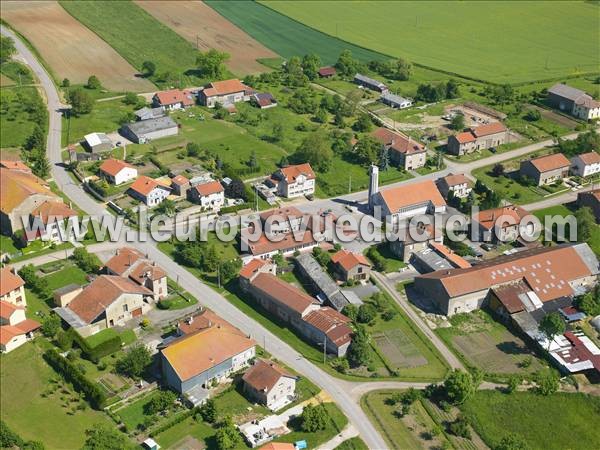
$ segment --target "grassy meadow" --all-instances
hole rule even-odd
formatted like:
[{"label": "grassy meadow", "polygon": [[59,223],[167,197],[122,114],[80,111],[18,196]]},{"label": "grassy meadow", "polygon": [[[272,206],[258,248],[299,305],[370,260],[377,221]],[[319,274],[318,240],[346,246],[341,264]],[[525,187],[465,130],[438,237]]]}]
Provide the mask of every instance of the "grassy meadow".
[{"label": "grassy meadow", "polygon": [[[600,42],[597,38],[598,4],[591,2],[546,1],[542,2],[527,1],[515,2],[424,2],[414,1],[392,2],[351,2],[328,1],[314,2],[264,1],[264,5],[306,25],[329,35],[384,54],[407,59],[423,65],[477,79],[501,83],[514,83],[568,76],[598,71],[600,66]],[[254,17],[250,17],[238,25],[252,29]]]}]

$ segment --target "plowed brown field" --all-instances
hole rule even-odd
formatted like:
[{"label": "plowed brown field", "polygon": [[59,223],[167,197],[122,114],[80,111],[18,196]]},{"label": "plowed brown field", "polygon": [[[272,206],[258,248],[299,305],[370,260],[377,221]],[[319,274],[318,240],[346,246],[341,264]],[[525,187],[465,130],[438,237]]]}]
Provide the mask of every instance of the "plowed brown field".
[{"label": "plowed brown field", "polygon": [[158,20],[168,26],[181,36],[195,45],[203,51],[213,48],[227,52],[231,57],[227,64],[228,68],[238,76],[266,71],[268,69],[256,61],[259,58],[271,58],[279,56],[255,40],[202,2],[198,1],[139,1],[135,2]]},{"label": "plowed brown field", "polygon": [[56,1],[2,1],[2,18],[26,38],[36,49],[48,65],[56,77],[60,79],[67,78],[74,84],[84,83],[91,74],[97,75],[104,87],[113,91],[128,91],[145,92],[155,90],[155,86],[147,80],[135,76],[137,70],[132,66],[104,41],[66,12]]}]

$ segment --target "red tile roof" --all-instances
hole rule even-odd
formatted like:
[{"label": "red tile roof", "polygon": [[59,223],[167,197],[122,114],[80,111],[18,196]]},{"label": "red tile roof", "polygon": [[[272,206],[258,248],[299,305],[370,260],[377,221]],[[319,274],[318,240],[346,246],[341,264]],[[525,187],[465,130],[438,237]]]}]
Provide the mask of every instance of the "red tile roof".
[{"label": "red tile roof", "polygon": [[245,232],[243,230],[241,237],[248,245],[249,251],[254,255],[260,255],[276,251],[280,251],[284,252],[291,249],[306,245],[317,244],[313,234],[313,232],[308,228],[305,232],[298,232],[299,236],[299,240],[296,239],[294,233],[292,232],[285,234],[279,234],[276,240],[270,240],[265,233],[261,233],[260,237],[254,242],[249,241]]},{"label": "red tile roof", "polygon": [[471,131],[467,131],[456,134],[454,137],[460,144],[462,144],[475,141],[476,137],[474,135]]},{"label": "red tile roof", "polygon": [[561,153],[554,154],[542,156],[529,160],[530,163],[541,173],[547,172],[553,170],[564,168],[568,168],[570,165],[570,161]]},{"label": "red tile roof", "polygon": [[[522,219],[531,214],[520,206],[510,205],[493,209],[481,211],[473,217],[481,226],[487,230],[492,230],[496,224],[496,221],[501,217],[510,218],[518,225]],[[514,224],[505,222],[501,225],[505,228],[515,225]]]},{"label": "red tile roof", "polygon": [[578,253],[574,246],[554,246],[537,248],[523,251],[507,256],[501,256],[478,264],[466,269],[441,270],[417,277],[423,279],[435,279],[440,281],[447,294],[451,298],[487,289],[507,283],[525,280],[542,302],[553,300],[560,297],[573,295],[573,290],[568,282],[592,275],[590,269]]},{"label": "red tile roof", "polygon": [[288,183],[294,183],[298,177],[298,176],[303,175],[308,179],[314,179],[315,175],[313,170],[309,163],[303,163],[305,164],[292,165],[279,169],[284,178]]},{"label": "red tile roof", "polygon": [[417,153],[426,151],[425,147],[420,143],[401,133],[393,131],[383,127],[380,127],[371,133],[372,136],[386,146],[388,146],[394,151],[405,154]]},{"label": "red tile roof", "polygon": [[339,264],[346,272],[358,265],[365,265],[371,267],[371,265],[364,255],[357,253],[352,252],[342,249],[336,253],[331,257],[331,261],[335,264]]},{"label": "red tile roof", "polygon": [[178,327],[181,332],[186,335],[191,334],[197,331],[218,325],[223,326],[233,326],[216,314],[209,310],[204,309],[201,313],[187,317],[178,323]]},{"label": "red tile roof", "polygon": [[436,207],[446,206],[446,203],[434,182],[430,179],[425,181],[399,186],[395,188],[385,189],[379,192],[382,198],[390,212],[394,213],[405,207],[430,202]]},{"label": "red tile roof", "polygon": [[156,188],[160,187],[168,190],[169,188],[160,183],[153,179],[146,176],[141,176],[136,179],[134,183],[130,187],[130,189],[140,194],[144,197],[148,195]]},{"label": "red tile roof", "polygon": [[18,275],[14,273],[10,267],[4,267],[0,269],[0,296],[3,296],[19,288],[25,284],[24,280]]},{"label": "red tile roof", "polygon": [[17,170],[24,171],[30,173],[31,173],[31,169],[25,164],[22,161],[18,160],[11,161],[9,160],[0,160],[0,167],[2,167],[11,170]]},{"label": "red tile roof", "polygon": [[141,262],[135,266],[129,275],[129,278],[139,284],[143,284],[145,279],[147,278],[153,281],[161,280],[167,276],[167,273],[160,267],[156,265],[149,262]]},{"label": "red tile roof", "polygon": [[24,309],[23,307],[15,305],[6,301],[0,301],[0,317],[8,321],[15,311]]},{"label": "red tile roof", "polygon": [[135,169],[135,167],[128,163],[124,161],[115,159],[106,159],[100,167],[100,170],[105,173],[114,177],[123,169],[128,168]]},{"label": "red tile roof", "polygon": [[118,275],[122,275],[134,265],[139,259],[144,258],[144,255],[139,251],[130,247],[125,247],[117,250],[117,254],[109,259],[105,264],[105,267],[109,269],[113,273]]},{"label": "red tile roof", "polygon": [[166,106],[181,103],[185,106],[191,106],[195,104],[195,100],[193,92],[187,90],[173,89],[174,90],[161,91],[156,93],[155,96],[161,106]]},{"label": "red tile roof", "polygon": [[292,285],[283,281],[270,273],[260,273],[250,282],[254,287],[267,294],[296,312],[302,314],[312,305],[318,304],[316,299],[301,291]]},{"label": "red tile roof", "polygon": [[582,160],[584,164],[588,165],[600,163],[600,156],[597,152],[591,151],[593,152],[590,152],[578,155],[578,157]]},{"label": "red tile roof", "polygon": [[41,323],[31,319],[27,319],[15,325],[6,325],[0,326],[0,344],[5,345],[12,339],[17,336],[28,333],[37,329],[41,327]]},{"label": "red tile roof", "polygon": [[231,94],[239,92],[249,92],[253,89],[245,85],[237,79],[229,79],[231,80],[218,81],[210,83],[203,91],[203,92],[206,97],[219,96]]},{"label": "red tile roof", "polygon": [[325,66],[327,67],[322,67],[318,70],[318,74],[321,76],[325,77],[326,76],[332,76],[336,74],[337,72],[335,68],[330,66]]},{"label": "red tile roof", "polygon": [[471,130],[476,138],[482,137],[490,135],[507,131],[507,130],[503,123],[499,122],[493,122],[488,124],[482,125]]},{"label": "red tile roof", "polygon": [[253,388],[257,391],[261,391],[266,393],[270,392],[282,377],[286,377],[295,378],[280,366],[271,361],[267,361],[260,359],[258,359],[251,368],[246,371],[242,378],[245,383]]},{"label": "red tile roof", "polygon": [[91,323],[95,319],[109,306],[123,294],[127,293],[145,295],[154,295],[151,291],[139,285],[128,279],[118,276],[103,275],[99,276],[87,286],[71,301],[67,307],[87,323]]},{"label": "red tile roof", "polygon": [[207,183],[196,185],[195,188],[202,197],[211,195],[217,193],[224,192],[224,188],[219,181],[212,181]]},{"label": "red tile roof", "polygon": [[430,244],[434,249],[446,259],[452,263],[455,267],[460,268],[467,268],[471,267],[471,264],[459,255],[450,250],[449,248],[442,244],[434,241],[430,242]]},{"label": "red tile roof", "polygon": [[312,311],[304,317],[304,321],[310,324],[327,335],[329,339],[339,347],[351,341],[351,337],[353,332],[351,328],[347,325],[350,321],[350,319],[337,311],[329,307],[323,307],[317,310]]},{"label": "red tile roof", "polygon": [[263,267],[268,261],[257,258],[254,258],[247,264],[243,266],[238,275],[243,278],[250,279],[253,275],[257,273],[259,269]]},{"label": "red tile roof", "polygon": [[46,224],[49,222],[49,219],[64,219],[77,216],[77,212],[72,209],[61,201],[45,201],[31,212],[31,216],[36,217],[40,217],[43,223]]},{"label": "red tile roof", "polygon": [[443,179],[447,186],[450,187],[458,186],[464,184],[470,185],[470,180],[463,174],[453,174],[451,173],[444,177],[443,178]]},{"label": "red tile roof", "polygon": [[189,183],[189,179],[182,175],[177,175],[171,179],[172,184],[175,184],[180,186]]},{"label": "red tile roof", "polygon": [[286,221],[290,218],[294,218],[296,219],[304,217],[304,214],[297,208],[293,206],[285,206],[283,207],[266,211],[260,214],[261,221],[266,221],[269,217],[274,216],[279,216]]}]

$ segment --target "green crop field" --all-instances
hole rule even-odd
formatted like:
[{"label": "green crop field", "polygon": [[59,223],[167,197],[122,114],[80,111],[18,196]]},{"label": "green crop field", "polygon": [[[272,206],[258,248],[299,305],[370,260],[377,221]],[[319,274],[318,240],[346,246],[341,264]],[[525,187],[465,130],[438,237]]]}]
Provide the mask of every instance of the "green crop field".
[{"label": "green crop field", "polygon": [[[354,57],[364,61],[387,59],[384,55],[378,53],[335,38],[306,26],[254,1],[206,1],[206,3],[227,19],[242,29],[256,40],[280,55],[286,58],[293,56],[314,53],[320,56],[324,64],[334,64],[342,50],[347,49],[351,50]],[[318,4],[314,2],[309,5],[304,5],[308,13]]]},{"label": "green crop field", "polygon": [[149,60],[156,64],[156,78],[168,71],[181,78],[181,82],[198,84],[204,81],[194,75],[196,57],[198,53],[194,46],[168,27],[162,24],[141,8],[129,1],[64,1],[60,4],[66,11],[102,38],[138,70],[142,70],[143,62]]},{"label": "green crop field", "polygon": [[[600,71],[600,41],[598,37],[598,23],[599,5],[593,2],[550,1],[490,2],[471,1],[451,2],[431,2],[411,1],[393,2],[293,1],[264,1],[268,7],[327,34],[384,54],[402,57],[427,66],[482,80],[506,83],[523,82]],[[250,33],[255,26],[256,15],[237,21],[225,15]],[[222,2],[228,4],[215,9],[238,9],[230,2]],[[276,32],[283,20],[269,23]],[[306,53],[312,50],[308,47],[295,53]],[[264,42],[262,36],[254,36],[260,41]],[[277,40],[276,34],[268,39]]]}]

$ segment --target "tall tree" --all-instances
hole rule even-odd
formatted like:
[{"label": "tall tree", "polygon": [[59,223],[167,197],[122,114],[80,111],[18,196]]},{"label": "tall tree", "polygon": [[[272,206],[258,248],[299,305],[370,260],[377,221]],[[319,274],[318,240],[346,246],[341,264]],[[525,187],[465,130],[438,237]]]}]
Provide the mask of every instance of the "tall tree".
[{"label": "tall tree", "polygon": [[294,159],[299,162],[309,162],[315,171],[326,172],[329,168],[332,162],[333,154],[327,135],[321,131],[317,131],[307,136],[302,142],[294,154]]},{"label": "tall tree", "polygon": [[577,224],[577,240],[581,242],[587,242],[591,237],[593,229],[596,227],[595,218],[591,208],[587,207],[583,207],[578,209],[575,213],[575,217]]},{"label": "tall tree", "polygon": [[302,65],[303,73],[307,76],[309,80],[313,80],[317,77],[319,69],[321,65],[321,60],[319,56],[315,54],[308,54],[303,57],[302,61]]},{"label": "tall tree", "polygon": [[336,68],[339,73],[344,76],[354,76],[359,68],[360,64],[358,61],[353,58],[351,51],[346,49],[341,52],[335,65]]},{"label": "tall tree", "polygon": [[143,74],[147,77],[154,75],[156,71],[156,66],[154,62],[147,60],[142,63],[142,66]]},{"label": "tall tree", "polygon": [[0,63],[3,63],[11,59],[14,54],[16,54],[16,48],[14,44],[14,40],[10,37],[6,36],[0,36]]},{"label": "tall tree", "polygon": [[564,333],[566,329],[566,325],[562,317],[558,312],[554,311],[555,312],[550,313],[543,317],[539,324],[539,330],[545,335],[548,340],[548,350],[550,349],[550,345],[554,338],[556,336]]},{"label": "tall tree", "polygon": [[369,334],[363,326],[357,326],[346,356],[351,367],[367,366],[371,362],[372,350],[369,341]]},{"label": "tall tree", "polygon": [[469,397],[473,395],[475,388],[471,375],[467,372],[455,369],[447,377],[444,382],[444,388],[449,401],[453,404],[458,405],[464,403]]},{"label": "tall tree", "polygon": [[86,92],[80,88],[70,90],[67,97],[72,107],[71,112],[77,116],[90,113],[93,109],[94,105],[94,101],[92,97]]},{"label": "tall tree", "polygon": [[210,78],[219,79],[223,77],[226,71],[225,62],[229,60],[230,56],[228,53],[219,51],[215,49],[211,49],[206,52],[201,53],[197,56],[196,63],[197,66],[202,75]]}]

